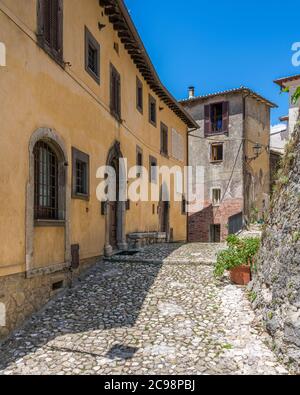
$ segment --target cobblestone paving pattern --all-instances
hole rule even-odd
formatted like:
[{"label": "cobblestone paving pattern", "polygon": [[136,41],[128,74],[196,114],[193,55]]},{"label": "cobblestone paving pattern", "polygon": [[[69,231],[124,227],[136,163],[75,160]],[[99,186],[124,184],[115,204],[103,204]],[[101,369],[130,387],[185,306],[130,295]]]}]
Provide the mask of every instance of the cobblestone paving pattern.
[{"label": "cobblestone paving pattern", "polygon": [[[15,333],[9,340],[0,347],[0,374],[8,375],[15,374],[170,374],[287,374],[286,369],[277,361],[275,356],[266,344],[267,337],[259,327],[254,326],[255,318],[245,294],[245,290],[229,283],[216,281],[212,275],[213,267],[206,265],[173,264],[151,265],[143,263],[106,262],[98,264],[82,281],[52,302],[39,314],[33,317],[24,328]],[[201,254],[201,246],[194,244],[188,247],[195,254]]]}]

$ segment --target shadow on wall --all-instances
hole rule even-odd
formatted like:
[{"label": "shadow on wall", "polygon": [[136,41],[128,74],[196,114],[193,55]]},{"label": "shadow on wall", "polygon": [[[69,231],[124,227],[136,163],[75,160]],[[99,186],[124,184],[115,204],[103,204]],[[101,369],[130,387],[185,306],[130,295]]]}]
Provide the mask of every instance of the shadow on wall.
[{"label": "shadow on wall", "polygon": [[210,224],[214,224],[214,209],[212,204],[202,210],[189,216],[189,242],[210,242]]},{"label": "shadow on wall", "polygon": [[[93,331],[107,331],[117,328],[131,327],[135,325],[148,293],[160,271],[162,264],[150,264],[110,263],[104,262],[91,269],[77,285],[66,291],[51,302],[38,314],[34,315],[23,328],[0,346],[0,370],[5,369],[20,358],[32,353],[38,348],[45,347],[49,350],[57,349],[63,352],[81,353],[93,356],[93,352],[89,350],[80,350],[77,343],[66,348],[65,340],[60,348],[58,338],[70,334],[78,334]],[[117,358],[127,359],[132,358],[137,350],[124,344],[114,344],[106,355],[96,355],[100,357],[105,357],[113,360]],[[175,245],[167,249],[170,255],[181,246]],[[56,339],[55,344],[49,343]]]}]

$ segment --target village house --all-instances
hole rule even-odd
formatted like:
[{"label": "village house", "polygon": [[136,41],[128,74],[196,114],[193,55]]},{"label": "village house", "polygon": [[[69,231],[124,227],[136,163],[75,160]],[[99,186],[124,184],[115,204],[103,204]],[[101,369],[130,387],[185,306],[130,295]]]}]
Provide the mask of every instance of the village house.
[{"label": "village house", "polygon": [[[191,133],[189,143],[189,164],[194,168],[201,165],[204,169],[203,192],[202,200],[189,211],[189,242],[217,242],[224,241],[229,233],[235,233],[241,230],[243,226],[253,221],[261,220],[269,204],[270,182],[269,146],[270,142],[270,110],[276,105],[246,87],[236,89],[202,96],[195,97],[194,88],[189,88],[189,98],[180,102],[198,123],[198,130]],[[189,181],[195,186],[195,178]]]},{"label": "village house", "polygon": [[[0,305],[6,307],[6,325],[0,328],[0,337],[5,336],[48,301],[57,291],[69,284],[72,277],[99,260],[101,256],[128,249],[129,234],[144,232],[150,233],[154,243],[159,236],[164,240],[185,241],[187,234],[187,216],[181,202],[174,201],[170,192],[171,202],[100,202],[95,195],[100,180],[96,178],[97,169],[106,164],[112,166],[118,173],[120,157],[128,159],[128,167],[145,166],[149,171],[154,165],[183,168],[187,163],[187,130],[198,126],[192,118],[164,87],[155,71],[127,10],[122,0],[52,0],[2,0],[0,6],[0,40],[6,47],[6,66],[0,68],[0,116],[1,120],[0,173],[1,220],[0,225]],[[150,172],[149,184],[161,181]]]},{"label": "village house", "polygon": [[297,88],[300,87],[300,74],[297,75],[295,75],[275,80],[274,83],[278,85],[284,91],[288,91],[289,99],[289,113],[279,119],[283,122],[287,122],[287,128],[289,137],[291,136],[295,128],[298,119],[299,113],[299,101],[294,104],[292,98]]}]

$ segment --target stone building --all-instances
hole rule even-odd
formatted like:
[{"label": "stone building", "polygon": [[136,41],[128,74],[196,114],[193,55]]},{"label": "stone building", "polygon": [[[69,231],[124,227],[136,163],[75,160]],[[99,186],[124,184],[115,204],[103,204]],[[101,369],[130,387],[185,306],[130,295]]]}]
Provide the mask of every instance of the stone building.
[{"label": "stone building", "polygon": [[[195,97],[193,89],[190,89],[190,97],[181,103],[197,122],[199,126],[197,130],[190,133],[189,148],[189,162],[192,167],[200,166],[204,167],[203,193],[196,205],[191,207],[189,214],[189,242],[219,242],[224,240],[229,233],[235,233],[252,220],[262,219],[269,202],[270,184],[269,146],[270,142],[270,110],[276,105],[246,87],[236,89],[203,96]],[[191,182],[194,186],[196,182],[194,178]]]},{"label": "stone building", "polygon": [[300,87],[300,74],[295,75],[278,79],[274,81],[282,90],[287,90],[289,97],[289,111],[288,115],[284,115],[280,120],[286,122],[287,122],[287,127],[289,138],[293,132],[297,122],[299,114],[299,109],[300,99],[297,103],[293,103],[292,98],[297,88]]},{"label": "stone building", "polygon": [[[49,300],[51,296],[70,282],[71,276],[97,261],[102,255],[127,248],[128,235],[134,232],[151,232],[154,240],[158,232],[177,241],[186,241],[187,217],[180,202],[147,201],[143,202],[114,201],[104,204],[97,199],[96,192],[100,180],[96,177],[99,166],[110,165],[117,171],[120,158],[126,158],[130,167],[143,165],[149,170],[153,165],[183,168],[187,163],[187,129],[197,126],[194,120],[171,95],[161,83],[122,0],[52,0],[3,0],[0,4],[0,36],[6,50],[6,63],[0,70],[0,116],[1,120],[0,169],[0,195],[1,201],[0,218],[0,294],[1,318],[0,337],[6,335]],[[153,177],[147,181],[149,186],[160,181]],[[182,156],[178,156],[178,145],[183,147]],[[176,131],[177,145],[172,141]]]},{"label": "stone building", "polygon": [[300,230],[299,226],[300,220],[300,118],[295,127],[282,162],[281,172],[272,201],[270,213],[267,219],[262,241],[262,246],[257,258],[257,270],[250,288],[253,299],[253,305],[261,314],[268,332],[272,335],[274,342],[273,347],[283,359],[296,373],[300,375]]}]

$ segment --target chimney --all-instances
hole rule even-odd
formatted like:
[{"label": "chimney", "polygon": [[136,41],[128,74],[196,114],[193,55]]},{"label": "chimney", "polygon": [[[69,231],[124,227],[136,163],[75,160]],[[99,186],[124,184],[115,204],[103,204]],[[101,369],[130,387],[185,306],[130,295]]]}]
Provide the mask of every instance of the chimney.
[{"label": "chimney", "polygon": [[190,88],[189,86],[188,93],[188,98],[191,99],[195,98],[195,87],[191,86]]}]

